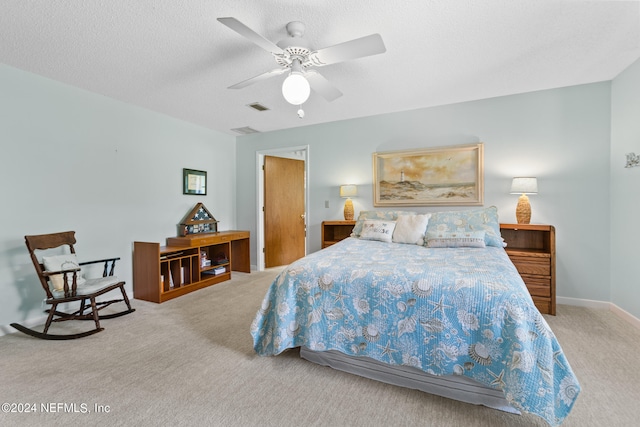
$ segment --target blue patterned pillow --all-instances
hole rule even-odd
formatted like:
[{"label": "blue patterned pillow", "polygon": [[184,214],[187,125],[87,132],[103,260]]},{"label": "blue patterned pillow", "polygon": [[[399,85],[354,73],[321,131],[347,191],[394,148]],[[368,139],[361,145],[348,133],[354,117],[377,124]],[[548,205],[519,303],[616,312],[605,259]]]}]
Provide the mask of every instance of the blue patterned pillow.
[{"label": "blue patterned pillow", "polygon": [[402,214],[415,214],[415,212],[403,211],[360,211],[358,218],[354,227],[351,234],[351,237],[360,237],[362,230],[363,225],[365,220],[389,220],[393,221],[397,220],[398,216]]},{"label": "blue patterned pillow", "polygon": [[427,233],[444,232],[481,231],[485,231],[485,244],[489,246],[504,247],[503,241],[501,237],[497,209],[494,205],[487,208],[455,211],[437,212],[433,212],[427,227]]}]

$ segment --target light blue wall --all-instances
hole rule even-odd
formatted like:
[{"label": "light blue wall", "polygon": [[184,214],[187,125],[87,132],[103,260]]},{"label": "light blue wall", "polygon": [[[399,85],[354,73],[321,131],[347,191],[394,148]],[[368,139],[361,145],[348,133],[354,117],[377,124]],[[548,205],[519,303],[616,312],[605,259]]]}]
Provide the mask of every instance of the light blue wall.
[{"label": "light blue wall", "polygon": [[[310,252],[320,249],[320,223],[328,219],[342,219],[343,202],[338,195],[338,185],[346,183],[359,184],[359,197],[354,200],[355,210],[372,209],[372,153],[376,152],[485,142],[485,206],[498,206],[501,222],[515,222],[516,196],[509,194],[511,177],[524,175],[538,177],[539,194],[531,197],[533,223],[553,224],[557,232],[557,295],[609,302],[609,223],[610,82],[592,84],[409,111],[239,137],[237,143],[238,227],[256,232],[256,152],[276,148],[309,145],[310,160],[309,177],[310,205],[308,211],[308,247]],[[252,252],[254,261],[257,249],[252,238]],[[326,199],[331,207],[324,208]],[[415,211],[430,211],[426,207]]]},{"label": "light blue wall", "polygon": [[[123,257],[118,271],[131,288],[131,245],[134,240],[161,241],[175,233],[175,225],[197,201],[202,201],[221,222],[221,229],[242,228],[252,231],[252,263],[256,262],[256,151],[309,145],[310,165],[309,252],[320,249],[320,223],[326,219],[342,219],[343,200],[337,196],[340,183],[358,183],[360,195],[354,202],[356,210],[372,209],[372,152],[485,142],[485,206],[497,205],[502,222],[514,222],[517,196],[507,194],[513,175],[537,175],[540,193],[531,197],[533,223],[550,223],[557,227],[558,296],[613,302],[640,318],[638,280],[633,267],[635,228],[629,226],[640,201],[637,196],[639,168],[623,169],[624,153],[634,151],[639,154],[638,133],[640,66],[636,63],[613,81],[376,116],[248,136],[236,138],[0,65],[0,172],[3,204],[0,210],[0,326],[41,315],[41,296],[23,243],[23,235],[72,229],[77,231],[83,260],[113,255]],[[210,194],[206,197],[182,196],[180,182],[182,167],[208,170]]]},{"label": "light blue wall", "polygon": [[626,154],[631,152],[640,155],[640,60],[638,60],[617,77],[612,82],[612,133],[611,158],[611,302],[640,319],[640,271],[638,267],[640,252],[637,243],[640,239],[640,229],[637,225],[640,208],[640,167],[625,168]]},{"label": "light blue wall", "polygon": [[[119,255],[122,259],[116,273],[126,280],[130,293],[132,288],[132,242],[136,240],[161,242],[176,234],[176,225],[197,202],[203,202],[221,224],[221,228],[235,228],[235,138],[15,69],[0,64],[0,179],[1,183],[0,234],[0,330],[9,323],[41,316],[43,295],[24,245],[24,235],[75,230],[78,241],[77,248],[81,261]],[[209,187],[207,197],[182,195],[182,171],[184,167],[208,171]]]}]

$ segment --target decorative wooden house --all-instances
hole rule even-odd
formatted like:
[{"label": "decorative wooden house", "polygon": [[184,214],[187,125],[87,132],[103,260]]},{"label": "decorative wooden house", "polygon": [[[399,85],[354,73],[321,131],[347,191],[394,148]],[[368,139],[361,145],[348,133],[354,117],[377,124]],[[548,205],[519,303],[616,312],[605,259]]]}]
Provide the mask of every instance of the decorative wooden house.
[{"label": "decorative wooden house", "polygon": [[186,215],[178,226],[178,236],[185,236],[193,234],[208,233],[216,233],[218,230],[217,226],[218,222],[202,203],[197,203],[193,209]]}]

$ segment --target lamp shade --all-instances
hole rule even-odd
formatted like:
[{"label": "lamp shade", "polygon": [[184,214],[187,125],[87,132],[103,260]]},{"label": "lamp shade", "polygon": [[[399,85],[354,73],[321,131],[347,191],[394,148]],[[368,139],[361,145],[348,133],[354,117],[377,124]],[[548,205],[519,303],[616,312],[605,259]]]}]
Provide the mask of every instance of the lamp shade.
[{"label": "lamp shade", "polygon": [[514,177],[512,183],[510,191],[511,194],[538,194],[537,178],[533,177]]},{"label": "lamp shade", "polygon": [[351,185],[341,185],[340,188],[340,197],[342,198],[346,198],[353,197],[357,196],[357,185],[353,185],[349,184]]}]

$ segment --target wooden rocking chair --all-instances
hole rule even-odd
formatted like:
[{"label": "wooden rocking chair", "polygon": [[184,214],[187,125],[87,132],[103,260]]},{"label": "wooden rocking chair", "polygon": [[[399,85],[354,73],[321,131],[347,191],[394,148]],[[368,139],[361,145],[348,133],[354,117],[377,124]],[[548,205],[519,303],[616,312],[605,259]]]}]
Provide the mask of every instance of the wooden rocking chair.
[{"label": "wooden rocking chair", "polygon": [[[11,326],[24,333],[38,338],[52,340],[62,340],[80,338],[102,331],[99,320],[118,317],[133,312],[124,288],[125,283],[113,275],[116,260],[121,258],[115,258],[77,263],[74,246],[76,242],[74,231],[40,235],[25,236],[25,241],[38,276],[47,298],[44,302],[52,307],[44,312],[49,313],[42,333],[13,322]],[[79,333],[55,335],[47,333],[52,322],[59,322],[67,320],[93,320],[95,324],[95,329]],[[81,274],[80,266],[104,262],[104,268],[102,277],[95,279],[84,279]],[[42,256],[43,262],[39,261],[35,251],[64,247],[69,246],[69,254],[46,257]],[[116,302],[125,302],[127,310],[111,314],[100,316],[98,311]],[[97,297],[117,289],[121,290],[122,298],[108,301],[96,301]],[[76,302],[80,303],[79,309],[72,313],[68,313],[56,310],[59,304]]]}]

